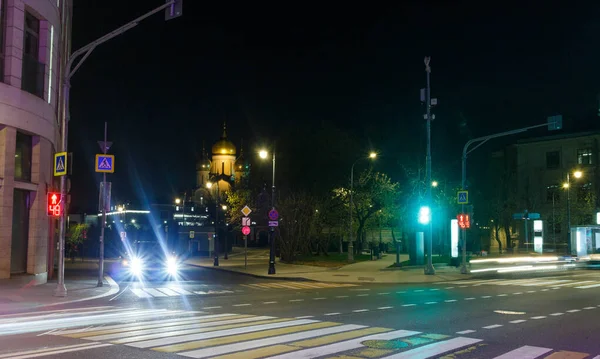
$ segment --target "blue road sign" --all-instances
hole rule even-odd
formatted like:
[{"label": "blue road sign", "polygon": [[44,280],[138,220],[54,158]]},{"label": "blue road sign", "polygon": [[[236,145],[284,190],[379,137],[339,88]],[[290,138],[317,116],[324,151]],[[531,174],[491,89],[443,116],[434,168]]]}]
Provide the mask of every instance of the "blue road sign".
[{"label": "blue road sign", "polygon": [[107,173],[114,173],[114,155],[101,154],[97,154],[95,160],[95,170],[96,172]]},{"label": "blue road sign", "polygon": [[533,213],[526,212],[522,213],[517,213],[513,214],[513,219],[518,220],[536,220],[541,218],[541,217],[540,213]]},{"label": "blue road sign", "polygon": [[457,200],[458,204],[468,204],[468,191],[458,191],[457,196]]},{"label": "blue road sign", "polygon": [[59,152],[54,155],[54,176],[63,176],[67,174],[67,152]]},{"label": "blue road sign", "polygon": [[278,212],[274,209],[273,209],[269,211],[268,216],[271,221],[276,221],[278,218]]}]

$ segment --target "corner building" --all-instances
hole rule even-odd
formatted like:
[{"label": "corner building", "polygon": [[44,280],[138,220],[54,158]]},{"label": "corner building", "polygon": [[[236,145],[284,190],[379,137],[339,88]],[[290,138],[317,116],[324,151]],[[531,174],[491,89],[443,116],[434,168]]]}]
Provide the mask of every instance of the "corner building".
[{"label": "corner building", "polygon": [[49,243],[53,243],[55,223],[46,215],[46,193],[54,187],[53,166],[53,154],[59,142],[59,128],[57,120],[58,77],[60,38],[60,0],[0,0],[0,280],[22,274],[34,275],[39,282],[46,282],[51,254]]}]

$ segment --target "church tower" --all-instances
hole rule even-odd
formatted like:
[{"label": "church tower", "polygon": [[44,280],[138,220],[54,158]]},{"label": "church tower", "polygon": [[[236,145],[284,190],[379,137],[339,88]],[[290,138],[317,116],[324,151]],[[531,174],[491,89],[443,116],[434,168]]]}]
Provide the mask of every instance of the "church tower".
[{"label": "church tower", "polygon": [[211,167],[211,162],[206,153],[205,149],[203,145],[201,158],[197,161],[196,166],[196,173],[197,177],[196,184],[197,188],[205,188],[206,184],[209,180],[209,176]]},{"label": "church tower", "polygon": [[[222,135],[219,141],[216,142],[212,147],[212,158],[210,170],[210,179],[219,177],[219,189],[221,193],[223,193],[229,190],[235,177],[236,147],[227,137],[226,125],[224,122]],[[210,191],[214,193],[214,189]]]}]

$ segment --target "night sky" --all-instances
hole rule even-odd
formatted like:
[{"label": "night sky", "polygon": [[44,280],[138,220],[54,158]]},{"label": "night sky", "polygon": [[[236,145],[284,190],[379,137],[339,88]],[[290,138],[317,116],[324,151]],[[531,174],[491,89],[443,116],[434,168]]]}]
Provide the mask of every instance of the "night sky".
[{"label": "night sky", "polygon": [[[425,86],[424,56],[431,56],[432,97],[439,98],[433,125],[433,174],[442,180],[457,181],[460,175],[460,154],[463,144],[470,138],[545,122],[547,115],[563,114],[565,131],[595,128],[597,121],[600,65],[598,5],[584,1],[588,7],[565,6],[527,6],[481,7],[483,3],[406,1],[397,6],[369,7],[367,2],[334,6],[321,3],[238,4],[184,0],[184,16],[166,23],[162,12],[140,23],[137,27],[97,48],[73,78],[70,132],[70,149],[75,155],[72,194],[74,211],[96,208],[99,176],[93,173],[93,157],[103,136],[104,121],[108,121],[108,139],[115,143],[110,152],[116,155],[116,174],[109,176],[115,198],[154,203],[170,201],[178,192],[195,185],[195,163],[205,141],[207,152],[220,135],[222,124],[226,120],[230,139],[239,147],[242,139],[246,156],[255,162],[254,170],[268,173],[270,167],[255,160],[255,149],[274,140],[279,153],[278,166],[280,186],[319,192],[346,183],[351,162],[373,148],[386,157],[375,167],[401,181],[403,168],[423,166],[425,153],[424,108],[419,100],[419,90]],[[161,4],[162,0],[129,0],[116,3],[96,0],[74,0],[73,45],[74,50]],[[487,158],[490,151],[513,141],[515,137],[488,144],[473,156],[473,166]],[[529,132],[528,136],[547,135],[545,128]]]}]

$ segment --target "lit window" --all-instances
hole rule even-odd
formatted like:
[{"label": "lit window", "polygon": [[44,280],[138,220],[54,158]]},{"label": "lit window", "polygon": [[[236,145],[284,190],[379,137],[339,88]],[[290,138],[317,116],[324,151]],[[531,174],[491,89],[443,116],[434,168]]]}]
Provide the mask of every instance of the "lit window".
[{"label": "lit window", "polygon": [[590,165],[593,163],[592,160],[592,153],[593,153],[591,148],[587,148],[585,149],[578,149],[577,152],[577,163],[581,165]]}]

